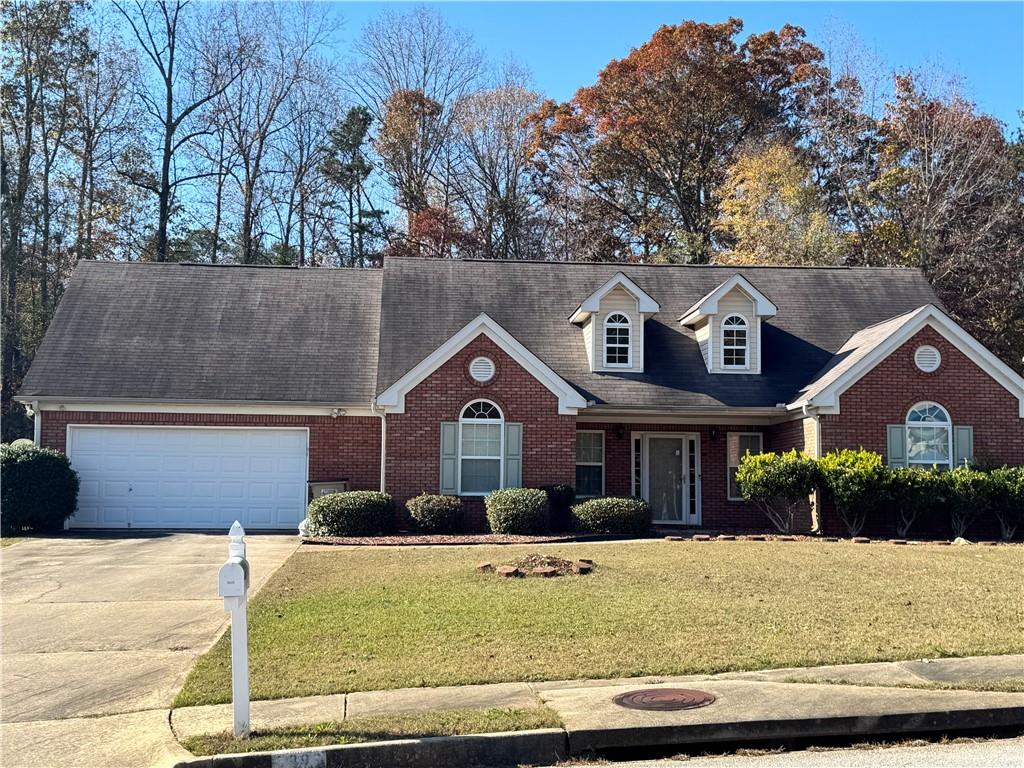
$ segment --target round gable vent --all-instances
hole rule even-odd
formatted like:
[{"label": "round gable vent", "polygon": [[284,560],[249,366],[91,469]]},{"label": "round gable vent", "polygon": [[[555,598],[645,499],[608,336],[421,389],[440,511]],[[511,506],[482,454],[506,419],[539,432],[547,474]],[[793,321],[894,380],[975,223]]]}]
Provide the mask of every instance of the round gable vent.
[{"label": "round gable vent", "polygon": [[473,359],[470,364],[469,368],[470,376],[476,381],[482,383],[490,381],[495,376],[495,363],[488,357],[481,356]]},{"label": "round gable vent", "polygon": [[938,349],[930,345],[922,345],[916,349],[914,356],[915,365],[922,371],[928,373],[933,372],[939,368],[941,361],[941,355]]}]

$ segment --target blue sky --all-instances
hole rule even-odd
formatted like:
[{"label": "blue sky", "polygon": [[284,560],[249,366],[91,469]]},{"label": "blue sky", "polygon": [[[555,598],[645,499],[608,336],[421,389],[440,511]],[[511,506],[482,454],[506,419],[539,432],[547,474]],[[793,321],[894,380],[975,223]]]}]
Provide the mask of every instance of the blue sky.
[{"label": "blue sky", "polygon": [[[469,31],[490,59],[500,61],[511,56],[531,69],[536,89],[560,101],[569,98],[579,86],[591,84],[606,62],[645,42],[660,25],[691,19],[712,22],[723,21],[731,15],[743,19],[746,33],[775,29],[787,22],[804,27],[811,41],[823,46],[838,31],[852,35],[890,70],[934,64],[964,77],[967,94],[982,110],[996,116],[1014,130],[1020,124],[1016,112],[1024,106],[1024,2],[801,2],[605,3],[505,2],[457,2],[431,3],[454,25]],[[387,7],[397,10],[413,6],[407,3],[350,2],[334,4],[345,20],[343,42],[356,37],[364,23]]]}]

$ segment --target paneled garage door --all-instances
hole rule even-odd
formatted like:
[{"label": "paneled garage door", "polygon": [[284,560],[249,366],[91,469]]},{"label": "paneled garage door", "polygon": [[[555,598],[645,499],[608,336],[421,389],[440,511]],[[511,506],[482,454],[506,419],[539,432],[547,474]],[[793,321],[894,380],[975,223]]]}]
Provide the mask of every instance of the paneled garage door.
[{"label": "paneled garage door", "polygon": [[239,428],[112,427],[69,426],[68,451],[72,466],[80,475],[80,488],[77,511],[71,522],[71,527],[106,528],[202,528],[227,529],[235,519],[251,529],[295,529],[305,515],[308,432],[304,429]]}]

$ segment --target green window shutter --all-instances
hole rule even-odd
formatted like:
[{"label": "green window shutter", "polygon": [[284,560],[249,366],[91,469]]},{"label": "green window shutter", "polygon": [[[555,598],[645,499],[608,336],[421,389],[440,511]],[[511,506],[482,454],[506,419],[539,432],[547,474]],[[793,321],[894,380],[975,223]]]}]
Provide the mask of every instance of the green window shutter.
[{"label": "green window shutter", "polygon": [[966,463],[969,464],[973,462],[973,427],[969,426],[955,426],[953,436],[953,467],[962,466]]},{"label": "green window shutter", "polygon": [[506,423],[505,428],[505,444],[504,451],[505,477],[504,487],[509,488],[522,487],[522,438],[523,428],[521,423]]},{"label": "green window shutter", "polygon": [[906,430],[904,425],[887,425],[887,458],[889,467],[905,467],[907,464],[906,445]]},{"label": "green window shutter", "polygon": [[458,495],[458,422],[441,422],[441,452],[440,479],[440,493],[446,495]]}]

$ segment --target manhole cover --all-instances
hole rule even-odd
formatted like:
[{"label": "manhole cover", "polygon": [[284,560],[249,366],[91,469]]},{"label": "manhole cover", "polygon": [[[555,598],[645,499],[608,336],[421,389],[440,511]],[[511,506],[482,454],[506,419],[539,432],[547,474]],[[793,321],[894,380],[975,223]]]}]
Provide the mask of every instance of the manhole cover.
[{"label": "manhole cover", "polygon": [[666,688],[653,688],[631,691],[614,697],[613,702],[617,705],[632,709],[642,710],[665,711],[681,710],[698,708],[710,705],[716,700],[715,696],[707,692],[690,689]]}]

